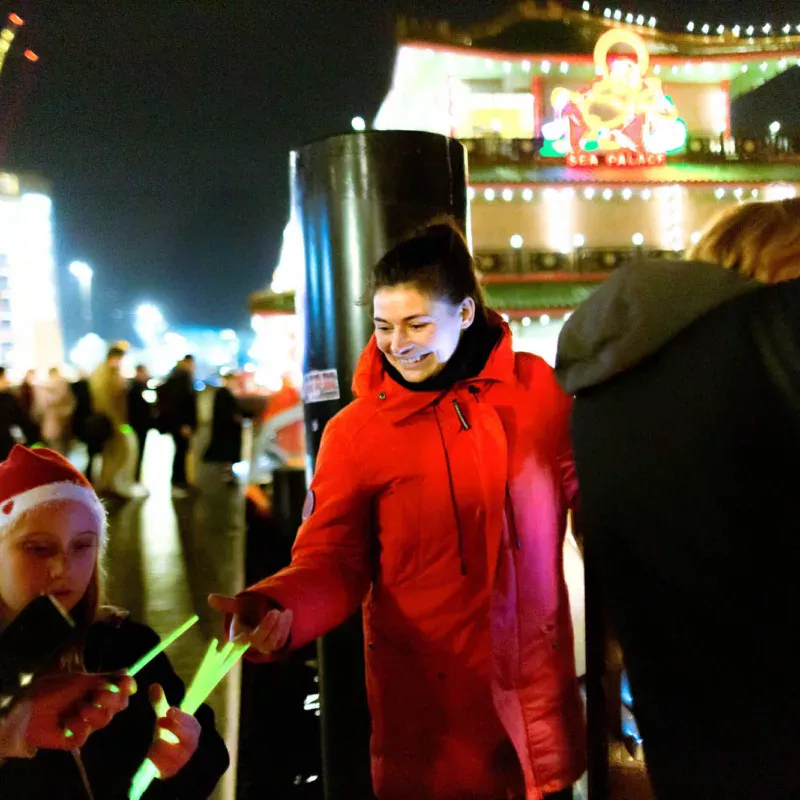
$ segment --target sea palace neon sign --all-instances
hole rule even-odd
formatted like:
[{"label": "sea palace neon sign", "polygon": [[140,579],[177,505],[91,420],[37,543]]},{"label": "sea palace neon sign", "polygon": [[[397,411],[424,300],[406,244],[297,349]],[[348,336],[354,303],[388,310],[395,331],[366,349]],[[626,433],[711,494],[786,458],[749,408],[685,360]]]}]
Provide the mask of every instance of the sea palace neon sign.
[{"label": "sea palace neon sign", "polygon": [[[541,156],[565,158],[568,165],[576,167],[609,166],[614,167],[637,166],[659,166],[665,164],[667,154],[678,151],[685,145],[687,132],[685,123],[679,118],[674,103],[664,93],[660,79],[647,75],[650,58],[643,39],[629,31],[615,29],[604,34],[595,45],[594,57],[597,79],[584,90],[575,92],[562,87],[554,89],[551,98],[556,118],[542,126],[544,141]],[[634,55],[626,53],[609,58],[611,47],[622,43],[633,49]]]}]

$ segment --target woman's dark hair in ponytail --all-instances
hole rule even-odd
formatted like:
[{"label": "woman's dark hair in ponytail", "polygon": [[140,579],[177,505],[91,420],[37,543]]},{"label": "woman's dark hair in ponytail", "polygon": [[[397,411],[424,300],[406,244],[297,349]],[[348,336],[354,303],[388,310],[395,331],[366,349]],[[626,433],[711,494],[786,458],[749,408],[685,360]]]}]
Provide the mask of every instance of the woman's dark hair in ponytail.
[{"label": "woman's dark hair in ponytail", "polygon": [[456,306],[469,296],[475,301],[476,317],[486,320],[487,314],[483,294],[475,268],[475,263],[463,234],[455,221],[449,217],[439,217],[432,220],[393,248],[373,267],[368,286],[362,304],[371,304],[374,295],[377,290],[402,284],[413,284],[419,290],[435,298],[446,299]]}]

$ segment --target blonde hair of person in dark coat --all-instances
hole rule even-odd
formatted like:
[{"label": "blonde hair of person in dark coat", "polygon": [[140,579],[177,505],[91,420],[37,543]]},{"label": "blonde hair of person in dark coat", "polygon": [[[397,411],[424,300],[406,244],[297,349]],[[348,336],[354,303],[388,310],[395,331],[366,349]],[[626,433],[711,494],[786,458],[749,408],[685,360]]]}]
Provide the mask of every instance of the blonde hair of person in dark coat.
[{"label": "blonde hair of person in dark coat", "polygon": [[771,202],[754,202],[732,207],[713,219],[700,238],[688,254],[688,259],[712,263],[763,283],[775,283],[800,277],[800,197]]}]

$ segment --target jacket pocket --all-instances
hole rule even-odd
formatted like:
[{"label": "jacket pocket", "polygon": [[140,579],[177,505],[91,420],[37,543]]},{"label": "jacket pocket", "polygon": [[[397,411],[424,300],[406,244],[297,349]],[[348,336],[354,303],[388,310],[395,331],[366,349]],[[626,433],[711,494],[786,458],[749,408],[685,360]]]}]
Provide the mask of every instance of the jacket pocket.
[{"label": "jacket pocket", "polygon": [[421,567],[421,552],[423,545],[421,538],[421,522],[423,510],[423,478],[416,476],[398,478],[389,488],[377,497],[374,512],[380,554],[379,559],[380,566],[378,579],[386,584],[393,585],[407,581],[418,575]]}]

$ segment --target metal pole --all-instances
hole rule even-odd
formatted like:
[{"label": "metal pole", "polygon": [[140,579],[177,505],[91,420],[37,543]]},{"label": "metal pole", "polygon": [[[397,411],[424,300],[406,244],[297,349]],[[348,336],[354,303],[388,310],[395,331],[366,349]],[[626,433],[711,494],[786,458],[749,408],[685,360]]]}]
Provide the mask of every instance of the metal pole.
[{"label": "metal pole", "polygon": [[[469,234],[466,182],[466,152],[460,143],[437,134],[408,131],[368,131],[325,139],[308,145],[291,155],[292,202],[303,233],[305,284],[298,290],[297,305],[303,318],[305,350],[303,368],[306,383],[324,387],[314,398],[304,397],[309,475],[313,468],[325,424],[352,399],[351,384],[357,360],[372,331],[369,310],[355,305],[364,291],[369,270],[386,252],[420,225],[443,212],[454,216]],[[360,800],[372,797],[368,748],[370,722],[366,704],[361,619],[358,615],[319,642],[323,774],[326,800]]]}]

